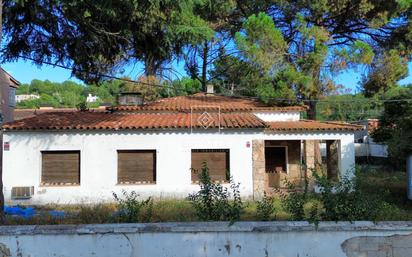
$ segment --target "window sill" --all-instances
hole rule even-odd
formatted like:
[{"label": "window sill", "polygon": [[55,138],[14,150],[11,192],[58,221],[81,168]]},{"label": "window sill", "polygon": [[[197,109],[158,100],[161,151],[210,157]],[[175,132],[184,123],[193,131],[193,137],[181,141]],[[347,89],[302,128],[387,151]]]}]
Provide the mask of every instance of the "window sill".
[{"label": "window sill", "polygon": [[[230,183],[230,181],[212,181],[212,183],[216,184],[225,185],[229,185]],[[191,184],[194,185],[199,185],[199,181],[192,181]]]},{"label": "window sill", "polygon": [[120,182],[119,184],[119,182],[115,185],[118,186],[137,186],[152,185],[156,185],[156,182],[143,182],[145,183],[141,182]]},{"label": "window sill", "polygon": [[80,184],[40,184],[39,186],[40,188],[43,187],[80,187]]}]

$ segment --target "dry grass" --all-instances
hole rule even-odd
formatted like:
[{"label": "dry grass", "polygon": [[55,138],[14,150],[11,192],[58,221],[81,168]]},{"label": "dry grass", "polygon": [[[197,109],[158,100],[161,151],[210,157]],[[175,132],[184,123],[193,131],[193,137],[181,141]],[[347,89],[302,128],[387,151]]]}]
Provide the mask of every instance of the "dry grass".
[{"label": "dry grass", "polygon": [[189,201],[184,200],[170,199],[172,200],[167,200],[155,201],[153,207],[153,213],[152,222],[172,222],[197,221],[197,218],[195,214],[195,210]]}]

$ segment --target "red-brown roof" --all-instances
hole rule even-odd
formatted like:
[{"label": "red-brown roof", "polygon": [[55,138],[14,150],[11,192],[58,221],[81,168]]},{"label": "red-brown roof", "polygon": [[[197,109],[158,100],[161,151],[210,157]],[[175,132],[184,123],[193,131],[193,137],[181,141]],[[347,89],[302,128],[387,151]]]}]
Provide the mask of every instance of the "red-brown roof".
[{"label": "red-brown roof", "polygon": [[301,120],[299,121],[287,121],[265,122],[269,125],[269,130],[276,131],[353,131],[362,130],[364,126],[345,123],[333,122],[324,122],[309,120]]},{"label": "red-brown roof", "polygon": [[54,112],[40,114],[36,116],[4,124],[3,130],[117,130],[140,129],[170,129],[201,128],[205,127],[210,128],[236,129],[247,128],[265,128],[270,131],[351,131],[362,130],[364,126],[344,123],[312,121],[311,120],[289,121],[264,122],[253,114],[249,113],[221,113],[219,116],[216,112],[205,115],[201,113],[193,113],[192,115],[188,113],[113,113],[91,112]]},{"label": "red-brown roof", "polygon": [[[124,106],[112,107],[110,112],[101,112],[105,110],[99,109],[86,112],[80,112],[73,109],[51,109],[29,110],[17,110],[15,114],[19,120],[19,111],[31,117],[2,125],[4,130],[113,130],[136,129],[171,129],[194,128],[229,128],[233,129],[248,128],[264,128],[270,131],[349,131],[362,130],[363,126],[334,122],[324,122],[304,120],[298,121],[287,121],[265,122],[254,115],[252,111],[300,111],[305,110],[306,106],[276,107],[271,107],[252,99],[228,97],[201,93],[193,95],[162,99],[156,102],[140,106]],[[209,112],[204,114],[204,109]]]},{"label": "red-brown roof", "polygon": [[213,128],[265,128],[266,124],[254,115],[249,113],[223,113],[219,115],[215,113],[210,114],[210,116],[205,116],[200,117],[203,113],[194,113],[193,115],[186,113],[164,113],[160,114],[152,113],[127,113],[129,114],[113,113],[85,112],[66,112],[58,113],[45,113],[29,118],[4,124],[2,129],[9,130],[116,130],[139,129],[155,129],[200,128],[204,127]]},{"label": "red-brown roof", "polygon": [[273,106],[269,106],[254,99],[242,97],[232,97],[201,93],[192,95],[186,96],[179,96],[170,98],[166,98],[139,106],[119,106],[109,107],[108,109],[112,111],[122,111],[126,112],[141,111],[168,111],[189,112],[193,109],[220,109],[221,112],[248,111],[282,111],[286,112],[291,111],[305,111],[307,106],[287,106],[281,107]]},{"label": "red-brown roof", "polygon": [[[27,118],[34,117],[34,116],[46,113],[67,112],[78,112],[78,108],[54,108],[50,107],[52,108],[29,109],[14,109],[14,120],[19,120]],[[92,108],[94,109],[90,109],[90,111],[95,112],[106,112],[105,108]]]}]

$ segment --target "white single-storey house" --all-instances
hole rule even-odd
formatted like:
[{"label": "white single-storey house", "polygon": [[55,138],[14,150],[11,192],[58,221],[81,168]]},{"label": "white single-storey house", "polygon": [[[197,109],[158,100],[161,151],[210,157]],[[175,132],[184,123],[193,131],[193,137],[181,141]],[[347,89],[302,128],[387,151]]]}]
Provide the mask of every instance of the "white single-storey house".
[{"label": "white single-storey house", "polygon": [[298,182],[308,175],[318,162],[316,147],[319,142],[326,142],[328,158],[324,166],[329,177],[336,178],[345,174],[350,176],[355,163],[354,146],[354,132],[363,127],[350,124],[301,120],[301,113],[307,110],[305,106],[293,106],[281,107],[267,106],[253,99],[232,97],[203,93],[193,95],[173,97],[135,106],[117,106],[109,108],[107,112],[51,112],[4,124],[3,167],[4,190],[6,201],[16,203],[40,204],[55,203],[82,203],[112,201],[112,192],[118,193],[123,190],[133,190],[143,197],[151,196],[161,198],[184,197],[198,189],[197,171],[206,160],[213,180],[226,184],[230,177],[240,184],[240,193],[245,197],[261,197],[263,193],[283,186],[283,178]]}]

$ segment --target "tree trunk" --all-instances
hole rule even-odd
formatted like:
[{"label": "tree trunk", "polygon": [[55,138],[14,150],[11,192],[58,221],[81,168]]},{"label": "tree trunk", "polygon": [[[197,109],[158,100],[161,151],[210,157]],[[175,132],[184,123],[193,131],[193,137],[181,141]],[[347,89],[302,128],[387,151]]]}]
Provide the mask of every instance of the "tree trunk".
[{"label": "tree trunk", "polygon": [[202,91],[205,92],[207,91],[207,58],[209,49],[207,40],[206,42],[205,40],[203,48],[202,61],[202,72],[201,77]]},{"label": "tree trunk", "polygon": [[308,105],[309,107],[308,112],[307,110],[307,115],[309,120],[316,120],[316,116],[317,114],[316,110],[317,102],[315,101],[310,101]]},{"label": "tree trunk", "polygon": [[[5,203],[4,202],[3,183],[3,179],[2,174],[3,174],[2,170],[3,154],[3,134],[1,131],[0,140],[1,146],[0,153],[0,199],[0,224],[4,224],[5,222],[5,218],[4,207]],[[2,37],[2,16],[3,4],[2,0],[0,0],[0,45],[1,47]]]},{"label": "tree trunk", "polygon": [[145,65],[145,76],[149,77],[152,76],[156,76],[156,72],[158,71],[158,63],[153,56],[146,56],[144,63]]}]

